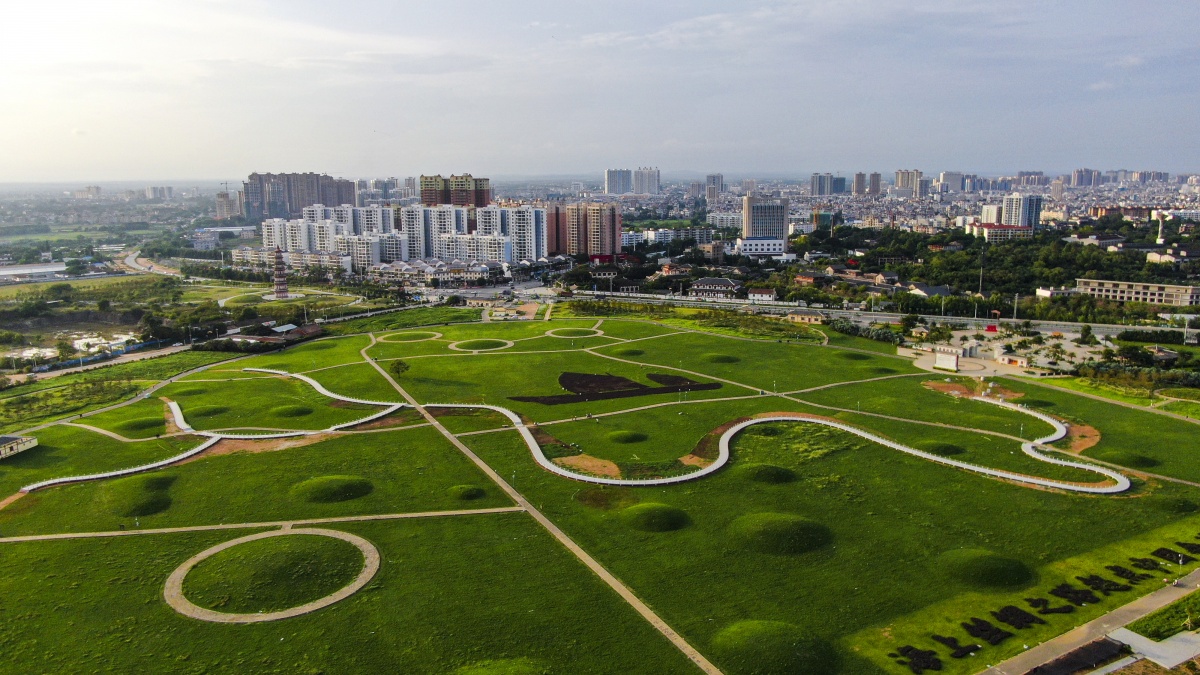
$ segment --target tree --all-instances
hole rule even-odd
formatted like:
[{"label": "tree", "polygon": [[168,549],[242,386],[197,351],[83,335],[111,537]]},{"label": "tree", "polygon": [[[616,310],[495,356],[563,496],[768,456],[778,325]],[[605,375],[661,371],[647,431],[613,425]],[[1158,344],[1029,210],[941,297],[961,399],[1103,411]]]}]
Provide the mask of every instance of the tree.
[{"label": "tree", "polygon": [[906,334],[907,333],[913,330],[918,324],[920,320],[916,314],[908,314],[901,318],[900,323]]},{"label": "tree", "polygon": [[389,370],[393,376],[400,377],[409,370],[410,366],[405,361],[396,359],[389,364]]},{"label": "tree", "polygon": [[108,312],[111,308],[111,302],[107,299],[102,299],[97,302],[97,307],[99,311]]},{"label": "tree", "polygon": [[69,359],[76,351],[75,347],[70,343],[65,340],[59,340],[55,345],[56,351],[57,349],[59,359],[64,361]]},{"label": "tree", "polygon": [[1080,330],[1080,336],[1075,341],[1076,344],[1083,345],[1094,345],[1098,344],[1098,340],[1094,336],[1093,331],[1090,325],[1084,324]]}]

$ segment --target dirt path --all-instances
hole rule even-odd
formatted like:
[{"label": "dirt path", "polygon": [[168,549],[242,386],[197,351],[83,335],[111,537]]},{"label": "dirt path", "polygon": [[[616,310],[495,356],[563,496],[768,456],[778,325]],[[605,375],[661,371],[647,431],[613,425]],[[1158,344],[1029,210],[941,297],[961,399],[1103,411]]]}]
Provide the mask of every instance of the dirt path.
[{"label": "dirt path", "polygon": [[296,520],[221,524],[126,530],[15,536],[0,538],[0,544],[69,539],[104,538],[156,534],[164,534],[239,529],[272,528],[385,520],[483,515],[501,513],[520,512],[525,510],[520,506],[482,509],[381,514]]},{"label": "dirt path", "polygon": [[386,370],[368,358],[366,352],[376,342],[373,335],[371,344],[362,350],[362,355],[381,375],[451,443],[458,449],[577,558],[612,589],[696,665],[709,675],[720,675],[721,671],[692,646],[614,575],[604,567],[507,482],[493,469],[450,432],[406,391],[395,380]]}]

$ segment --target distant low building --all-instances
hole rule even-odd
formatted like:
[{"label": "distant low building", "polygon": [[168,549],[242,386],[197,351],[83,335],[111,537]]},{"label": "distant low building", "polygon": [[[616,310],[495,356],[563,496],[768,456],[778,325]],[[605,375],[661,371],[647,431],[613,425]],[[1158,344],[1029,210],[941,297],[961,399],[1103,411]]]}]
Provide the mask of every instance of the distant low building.
[{"label": "distant low building", "polygon": [[733,280],[722,278],[707,277],[699,279],[692,284],[689,294],[696,297],[729,299],[734,297],[741,288],[741,284]]},{"label": "distant low building", "polygon": [[0,460],[38,446],[38,440],[34,437],[0,436]]},{"label": "distant low building", "polygon": [[786,320],[793,323],[812,324],[819,324],[823,322],[825,316],[816,310],[800,309],[791,311],[786,315]]},{"label": "distant low building", "polygon": [[1174,284],[1163,284],[1087,279],[1076,279],[1076,288],[1078,292],[1114,302],[1142,302],[1155,305],[1182,306],[1193,306],[1200,305],[1200,286],[1194,286]]},{"label": "distant low building", "polygon": [[748,290],[747,298],[753,302],[761,302],[766,301],[771,302],[779,300],[775,289],[769,288],[753,288]]},{"label": "distant low building", "polygon": [[1053,298],[1060,297],[1066,297],[1074,295],[1078,292],[1076,288],[1065,287],[1039,287],[1035,292],[1037,297]]}]

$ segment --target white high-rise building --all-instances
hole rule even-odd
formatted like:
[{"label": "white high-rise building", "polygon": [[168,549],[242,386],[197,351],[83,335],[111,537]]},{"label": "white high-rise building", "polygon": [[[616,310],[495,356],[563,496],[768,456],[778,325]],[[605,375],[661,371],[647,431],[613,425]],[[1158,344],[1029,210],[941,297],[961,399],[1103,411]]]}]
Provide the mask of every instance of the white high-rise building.
[{"label": "white high-rise building", "polygon": [[637,194],[659,194],[660,176],[659,168],[640,167],[633,173],[633,187],[632,191]]},{"label": "white high-rise building", "polygon": [[941,172],[938,181],[941,192],[961,192],[963,189],[963,181],[964,177],[962,172]]},{"label": "white high-rise building", "polygon": [[624,194],[629,192],[633,189],[632,180],[632,171],[628,169],[610,169],[605,171],[604,182],[604,190],[606,194]]},{"label": "white high-rise building", "polygon": [[1043,197],[1039,195],[1015,193],[1004,197],[1001,224],[1008,225],[1031,227],[1037,227],[1040,222],[1040,217],[1043,205]]},{"label": "white high-rise building", "polygon": [[981,211],[980,222],[986,224],[1000,224],[1004,209],[1003,205],[983,205]]}]

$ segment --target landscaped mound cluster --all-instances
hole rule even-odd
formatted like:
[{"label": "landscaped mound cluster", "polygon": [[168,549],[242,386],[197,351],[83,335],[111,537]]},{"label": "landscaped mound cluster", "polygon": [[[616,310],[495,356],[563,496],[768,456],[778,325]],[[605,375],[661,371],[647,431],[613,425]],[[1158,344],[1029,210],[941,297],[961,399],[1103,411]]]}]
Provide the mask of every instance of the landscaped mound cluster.
[{"label": "landscaped mound cluster", "polygon": [[299,534],[261,539],[236,545],[199,562],[188,574],[183,583],[184,595],[197,606],[228,613],[246,613],[278,611],[302,605],[327,596],[352,582],[363,568],[364,560],[361,551],[351,543],[331,537]]},{"label": "landscaped mound cluster", "polygon": [[793,624],[777,621],[751,621],[738,622],[724,628],[713,637],[711,647],[720,665],[729,672],[750,673],[761,675],[827,675],[839,672],[841,659],[836,650],[826,641],[809,635]]},{"label": "landscaped mound cluster", "polygon": [[509,345],[506,341],[494,339],[476,339],[459,342],[454,345],[457,349],[469,351],[489,350],[500,349]]},{"label": "landscaped mound cluster", "polygon": [[1014,589],[1026,587],[1034,581],[1036,576],[1032,569],[1019,560],[1005,557],[983,549],[959,549],[940,554],[938,561],[939,567],[952,578],[976,587],[992,589]]},{"label": "landscaped mound cluster", "polygon": [[365,478],[359,476],[343,475],[330,475],[312,478],[296,484],[290,490],[291,496],[296,499],[313,503],[327,503],[347,501],[362,497],[373,491],[373,484]]},{"label": "landscaped mound cluster", "polygon": [[486,492],[483,488],[475,485],[454,485],[446,491],[454,498],[460,500],[472,500],[479,499],[485,496]]},{"label": "landscaped mound cluster", "polygon": [[645,441],[649,437],[645,433],[627,430],[618,430],[607,434],[608,439],[617,443],[627,444]]},{"label": "landscaped mound cluster", "polygon": [[762,463],[746,463],[735,468],[736,475],[752,481],[773,484],[780,484],[795,481],[797,476],[792,470],[775,465]]},{"label": "landscaped mound cluster", "polygon": [[176,476],[152,473],[122,478],[103,484],[100,491],[101,498],[108,511],[120,517],[135,517],[153,515],[166,510],[172,505],[172,500],[168,493],[168,489],[176,481]]},{"label": "landscaped mound cluster", "polygon": [[295,404],[272,407],[268,412],[272,415],[279,417],[301,417],[309,415],[314,412],[313,408],[307,406]]},{"label": "landscaped mound cluster", "polygon": [[703,360],[712,363],[722,363],[727,364],[740,362],[740,358],[735,356],[723,354],[709,353],[710,354],[705,354],[700,357]]},{"label": "landscaped mound cluster", "polygon": [[459,668],[455,671],[455,675],[547,675],[553,671],[541,662],[526,658],[514,658],[511,659],[487,660]]},{"label": "landscaped mound cluster", "polygon": [[686,512],[681,509],[665,504],[653,502],[647,502],[634,505],[624,509],[619,516],[629,526],[639,530],[650,532],[661,532],[677,530],[686,527],[691,522]]},{"label": "landscaped mound cluster", "polygon": [[833,541],[833,534],[828,527],[820,523],[794,514],[765,512],[746,515],[734,520],[728,528],[730,537],[744,547],[754,551],[776,555],[794,555],[812,551],[825,547]]}]

